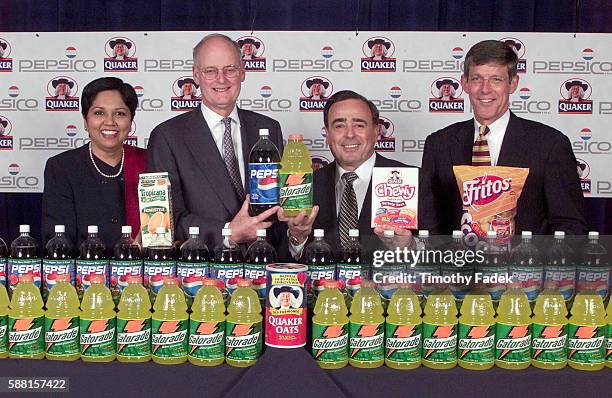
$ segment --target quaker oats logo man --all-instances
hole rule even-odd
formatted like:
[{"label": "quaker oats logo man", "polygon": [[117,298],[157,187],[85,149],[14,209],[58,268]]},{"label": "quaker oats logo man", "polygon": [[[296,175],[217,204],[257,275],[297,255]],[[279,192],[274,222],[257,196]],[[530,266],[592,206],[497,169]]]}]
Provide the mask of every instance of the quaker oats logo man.
[{"label": "quaker oats logo man", "polygon": [[181,99],[191,99],[200,98],[197,96],[197,92],[199,85],[195,82],[193,78],[185,78],[177,80],[177,85],[179,89],[179,95]]},{"label": "quaker oats logo man", "polygon": [[577,80],[573,80],[565,83],[564,86],[567,93],[565,98],[571,102],[579,102],[585,100],[585,94],[589,88],[588,83]]},{"label": "quaker oats logo man", "polygon": [[435,85],[438,90],[437,94],[437,98],[443,100],[452,100],[457,97],[456,93],[459,87],[459,82],[448,79],[442,79],[435,82]]},{"label": "quaker oats logo man", "polygon": [[8,43],[0,39],[0,59],[5,58],[5,53],[7,53]]},{"label": "quaker oats logo man", "polygon": [[374,38],[376,39],[369,40],[367,44],[370,50],[370,54],[369,58],[373,60],[383,60],[388,58],[388,54],[391,47],[391,42],[386,40],[383,38]]},{"label": "quaker oats logo man", "polygon": [[309,95],[306,97],[312,99],[319,100],[327,98],[326,94],[326,90],[328,89],[330,83],[319,78],[313,78],[315,79],[310,79],[305,82],[306,86],[309,91]]},{"label": "quaker oats logo man", "polygon": [[10,127],[8,119],[3,118],[5,117],[0,116],[0,137],[9,136],[10,134]]},{"label": "quaker oats logo man", "polygon": [[130,51],[133,46],[132,42],[124,38],[117,38],[115,39],[111,39],[108,44],[111,49],[112,53],[111,58],[118,60],[124,60],[130,58]]},{"label": "quaker oats logo man", "polygon": [[66,99],[73,98],[71,92],[75,85],[74,81],[69,80],[66,78],[60,78],[52,80],[51,85],[54,89],[53,94],[53,98],[58,99]]},{"label": "quaker oats logo man", "polygon": [[271,306],[275,309],[285,310],[297,308],[301,308],[303,300],[303,295],[302,290],[288,285],[284,285],[282,286],[273,288],[271,292],[269,297]]},{"label": "quaker oats logo man", "polygon": [[258,58],[258,52],[262,44],[256,38],[252,37],[246,37],[241,39],[239,38],[237,42],[241,50],[241,56],[243,60],[252,60]]}]

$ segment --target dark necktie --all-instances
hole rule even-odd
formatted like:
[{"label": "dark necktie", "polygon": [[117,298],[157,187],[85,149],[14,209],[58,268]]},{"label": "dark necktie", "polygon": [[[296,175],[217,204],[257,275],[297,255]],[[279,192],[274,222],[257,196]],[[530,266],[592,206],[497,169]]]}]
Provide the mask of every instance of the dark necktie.
[{"label": "dark necktie", "polygon": [[349,239],[349,229],[357,229],[358,225],[358,206],[355,192],[353,188],[353,183],[358,177],[356,173],[352,172],[346,172],[340,177],[344,180],[345,186],[342,196],[338,218],[339,224],[339,231],[341,247],[345,246]]},{"label": "dark necktie", "polygon": [[491,166],[491,159],[487,140],[487,136],[490,131],[487,125],[481,125],[479,131],[479,135],[473,145],[472,162],[472,166]]},{"label": "dark necktie", "polygon": [[231,126],[232,119],[228,117],[221,120],[225,128],[222,145],[223,151],[223,159],[235,192],[241,202],[244,200],[244,190],[240,173],[240,171],[235,153],[232,139]]}]

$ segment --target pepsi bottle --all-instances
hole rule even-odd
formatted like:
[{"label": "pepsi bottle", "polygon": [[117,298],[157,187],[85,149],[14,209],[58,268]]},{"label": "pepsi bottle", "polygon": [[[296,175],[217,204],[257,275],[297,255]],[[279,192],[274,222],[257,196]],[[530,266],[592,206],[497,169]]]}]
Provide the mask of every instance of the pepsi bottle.
[{"label": "pepsi bottle", "polygon": [[275,206],[279,205],[279,172],[281,157],[278,149],[274,143],[269,140],[269,133],[268,129],[259,129],[259,139],[250,152],[248,165],[249,185],[250,202],[249,207],[249,214],[252,216],[258,215],[267,210]]},{"label": "pepsi bottle", "polygon": [[441,270],[440,263],[436,260],[434,256],[429,257],[429,252],[432,250],[433,246],[430,240],[429,231],[427,230],[419,230],[417,239],[416,240],[416,247],[419,257],[415,262],[414,267],[407,266],[406,273],[414,275],[415,281],[413,290],[421,300],[426,299],[436,286],[431,280],[431,276],[440,276]]},{"label": "pepsi bottle", "polygon": [[599,242],[599,233],[595,231],[590,231],[588,235],[588,241],[582,252],[582,260],[577,269],[577,286],[578,292],[589,290],[597,292],[604,300],[609,294],[610,264],[608,261],[606,248]]},{"label": "pepsi bottle", "polygon": [[6,285],[6,267],[8,254],[8,250],[6,244],[2,238],[0,238],[0,285]]},{"label": "pepsi bottle", "polygon": [[147,249],[147,254],[144,261],[144,268],[143,272],[144,280],[144,285],[148,292],[152,303],[154,303],[158,292],[162,288],[165,277],[176,277],[176,254],[175,249],[170,241],[166,237],[166,228],[162,226],[156,228],[156,235]]},{"label": "pepsi bottle", "polygon": [[349,241],[341,247],[340,256],[337,266],[337,278],[340,283],[340,290],[347,292],[347,306],[350,307],[352,296],[360,289],[361,283],[361,279],[370,279],[369,267],[366,266],[363,256],[363,250],[359,240],[359,229],[349,229]]},{"label": "pepsi bottle", "polygon": [[132,232],[132,227],[128,225],[124,225],[121,229],[122,235],[120,239],[113,248],[113,257],[110,263],[110,281],[109,286],[115,305],[118,305],[121,294],[128,284],[128,279],[132,276],[138,276],[142,284],[143,266],[143,261],[140,248],[137,242],[133,240],[131,236]]},{"label": "pepsi bottle", "polygon": [[266,266],[277,261],[277,254],[275,249],[266,239],[266,229],[258,229],[256,232],[257,239],[249,246],[245,255],[244,268],[244,277],[253,280],[252,287],[257,293],[262,304],[265,302],[267,292],[266,279]]},{"label": "pepsi bottle", "polygon": [[450,283],[449,287],[459,305],[465,297],[473,287],[465,282],[469,276],[473,278],[475,269],[473,262],[466,261],[467,254],[470,249],[465,245],[462,231],[457,230],[453,230],[450,244],[446,247],[446,251],[452,252],[453,256],[448,257],[444,256],[443,260],[444,262],[441,267],[441,272],[442,276],[452,277],[454,275],[457,279],[456,283]]},{"label": "pepsi bottle", "polygon": [[226,305],[232,293],[237,289],[238,279],[243,277],[244,273],[242,252],[237,244],[231,239],[232,231],[230,228],[222,228],[222,241],[214,250],[214,261],[210,265],[210,276],[220,280],[223,284],[222,292]]},{"label": "pepsi bottle", "polygon": [[180,246],[180,255],[177,264],[177,276],[179,279],[189,307],[190,309],[194,298],[199,289],[203,286],[203,280],[208,276],[209,270],[210,254],[207,246],[200,237],[200,227],[189,227],[189,238]]},{"label": "pepsi bottle", "polygon": [[30,236],[30,225],[19,225],[20,236],[11,243],[10,254],[7,267],[8,277],[8,292],[11,297],[21,275],[28,274],[32,274],[34,283],[39,289],[41,286],[41,260],[39,254],[39,249],[38,242],[34,238]]},{"label": "pepsi bottle", "polygon": [[509,271],[513,282],[518,283],[527,296],[530,302],[534,302],[537,297],[542,290],[543,286],[544,268],[541,259],[541,255],[538,249],[534,244],[532,240],[532,235],[531,231],[523,231],[521,237],[521,243],[512,250],[510,254],[510,262]]},{"label": "pepsi bottle", "polygon": [[319,291],[323,290],[324,280],[333,280],[336,276],[336,260],[332,248],[324,239],[324,229],[314,229],[314,240],[305,247],[302,256],[302,263],[308,265],[307,276],[307,290],[308,304],[309,308],[313,308]]},{"label": "pepsi bottle", "polygon": [[576,266],[573,260],[574,254],[572,249],[565,241],[565,233],[562,231],[555,231],[552,245],[547,248],[545,252],[544,281],[545,288],[553,288],[559,291],[562,295],[567,304],[573,297],[575,292],[576,276]]},{"label": "pepsi bottle", "polygon": [[65,234],[65,225],[54,225],[55,236],[48,241],[45,247],[45,254],[42,267],[42,295],[45,302],[52,287],[57,283],[57,276],[64,274],[70,275],[70,281],[74,286],[75,280],[75,270],[74,249],[72,244]]},{"label": "pepsi bottle", "polygon": [[494,231],[487,231],[487,235],[486,244],[482,246],[482,250],[483,262],[476,265],[476,271],[481,274],[482,279],[486,280],[484,288],[491,296],[494,303],[498,303],[502,295],[506,290],[506,277],[508,273],[508,252],[506,246],[497,241],[497,233]]},{"label": "pepsi bottle", "polygon": [[90,225],[88,228],[88,236],[86,240],[81,243],[79,257],[76,262],[76,281],[75,286],[80,299],[82,299],[84,292],[91,284],[91,277],[94,275],[103,275],[106,284],[108,287],[109,262],[106,253],[107,248],[98,234],[98,226]]}]

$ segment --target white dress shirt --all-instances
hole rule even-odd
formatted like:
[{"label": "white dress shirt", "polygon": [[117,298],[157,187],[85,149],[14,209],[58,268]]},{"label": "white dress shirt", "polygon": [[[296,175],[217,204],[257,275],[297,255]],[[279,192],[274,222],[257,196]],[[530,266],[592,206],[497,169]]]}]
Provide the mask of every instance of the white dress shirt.
[{"label": "white dress shirt", "polygon": [[[496,166],[505,134],[510,118],[510,112],[508,109],[501,117],[488,126],[490,131],[486,138],[487,140],[492,166]],[[474,130],[474,142],[476,141],[479,135],[479,131],[480,125],[474,117],[475,132]]]}]

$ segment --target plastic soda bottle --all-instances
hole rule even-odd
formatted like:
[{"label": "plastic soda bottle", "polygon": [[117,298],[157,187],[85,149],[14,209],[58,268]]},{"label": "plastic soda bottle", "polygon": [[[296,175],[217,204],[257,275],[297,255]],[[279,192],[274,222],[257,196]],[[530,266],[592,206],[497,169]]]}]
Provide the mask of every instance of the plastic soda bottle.
[{"label": "plastic soda bottle", "polygon": [[281,157],[278,149],[274,143],[269,139],[269,129],[259,129],[259,139],[251,150],[249,157],[248,170],[250,202],[249,203],[249,215],[256,216],[273,207],[278,205],[280,200],[279,195],[279,173]]},{"label": "plastic soda bottle", "polygon": [[568,332],[569,336],[568,349],[568,363],[570,367],[580,370],[601,370],[605,365],[605,358],[606,352],[605,339],[606,329],[607,329],[605,308],[601,296],[596,292],[592,290],[580,291],[576,296],[571,311],[571,316],[569,320]]},{"label": "plastic soda bottle", "polygon": [[8,357],[8,331],[7,333],[8,325],[9,301],[8,294],[4,285],[0,283],[0,359]]},{"label": "plastic soda bottle", "polygon": [[308,265],[306,289],[307,289],[308,307],[313,308],[315,304],[316,298],[319,291],[323,290],[323,280],[331,280],[335,279],[336,273],[336,260],[332,248],[324,239],[324,229],[315,229],[313,233],[315,239],[305,247],[302,256],[302,263]]},{"label": "plastic soda bottle", "polygon": [[286,216],[291,217],[297,216],[301,210],[309,215],[312,209],[313,204],[312,179],[313,174],[312,165],[312,161],[308,149],[303,141],[303,136],[300,134],[291,134],[288,139],[288,143],[284,150],[281,162],[280,177],[280,202]]},{"label": "plastic soda bottle", "polygon": [[512,283],[501,297],[497,310],[495,340],[495,365],[502,368],[514,370],[519,370],[528,368],[531,360],[531,328],[532,322],[531,317],[532,313],[527,296],[518,283]]},{"label": "plastic soda bottle", "polygon": [[508,253],[506,245],[501,245],[497,240],[497,233],[494,231],[487,231],[487,238],[486,243],[482,247],[484,261],[476,266],[477,272],[481,273],[483,278],[487,278],[487,282],[484,287],[485,291],[489,293],[494,303],[497,304],[501,296],[506,289],[506,283],[507,281],[505,277],[508,272]]},{"label": "plastic soda bottle", "polygon": [[119,303],[120,298],[123,291],[128,285],[128,278],[135,275],[142,284],[143,272],[143,262],[140,247],[137,242],[133,240],[131,236],[132,232],[132,227],[128,225],[121,227],[122,236],[115,246],[113,252],[113,257],[110,261],[110,281],[109,285],[115,306]]},{"label": "plastic soda bottle", "polygon": [[[390,301],[392,296],[398,288],[398,284],[405,280],[406,274],[406,268],[404,262],[391,262],[385,263],[380,267],[376,266],[372,269],[373,281],[375,282],[381,297],[383,308],[386,310]],[[383,241],[385,241],[385,247],[393,247],[393,242],[395,234],[393,230],[385,230],[383,233]]]},{"label": "plastic soda bottle", "polygon": [[85,290],[88,289],[92,282],[91,281],[93,275],[102,275],[104,284],[108,283],[107,279],[109,272],[109,263],[106,254],[106,247],[104,243],[98,235],[98,226],[92,225],[88,227],[88,238],[80,244],[80,253],[79,257],[76,261],[76,289],[80,299],[82,300]]},{"label": "plastic soda bottle", "polygon": [[373,282],[368,280],[362,280],[361,287],[353,299],[351,306],[349,321],[349,364],[354,367],[363,368],[376,368],[381,366],[384,362],[384,344],[385,322],[381,300]]},{"label": "plastic soda bottle", "polygon": [[568,328],[567,311],[564,296],[555,288],[556,284],[554,282],[549,284],[545,284],[545,288],[537,298],[535,303],[532,330],[532,335],[531,364],[537,368],[546,369],[561,369],[566,366],[567,361]]},{"label": "plastic soda bottle", "polygon": [[438,287],[431,293],[427,299],[424,310],[423,325],[423,347],[422,364],[427,367],[435,369],[449,369],[455,367],[457,363],[457,309],[454,296],[448,288],[443,289]]},{"label": "plastic soda bottle", "polygon": [[170,241],[166,237],[166,228],[162,226],[156,228],[156,236],[152,241],[147,250],[147,255],[144,261],[144,285],[149,293],[151,301],[154,303],[157,295],[162,287],[167,276],[176,277],[176,259],[175,250]]},{"label": "plastic soda bottle", "polygon": [[536,246],[533,244],[531,231],[523,231],[521,235],[521,243],[512,250],[510,254],[510,265],[509,270],[513,281],[518,282],[527,296],[530,302],[534,302],[537,296],[541,291],[543,287],[544,268],[541,259],[540,253]]},{"label": "plastic soda bottle", "polygon": [[192,306],[192,311],[189,323],[189,352],[188,359],[190,363],[201,366],[216,366],[224,363],[225,349],[225,331],[226,327],[225,316],[225,308],[222,294],[217,285],[217,279],[206,278],[202,287],[197,293]]},{"label": "plastic soda bottle", "polygon": [[207,246],[200,237],[200,227],[189,227],[189,238],[180,246],[180,255],[177,264],[177,276],[179,279],[189,307],[191,307],[194,298],[201,287],[209,271],[210,254]]},{"label": "plastic soda bottle", "polygon": [[129,275],[127,279],[128,286],[123,290],[118,307],[117,320],[117,359],[121,362],[148,362],[151,358],[151,303],[146,290],[141,284],[141,275]]},{"label": "plastic soda bottle", "polygon": [[406,268],[408,274],[413,274],[415,278],[415,282],[413,285],[414,291],[420,299],[425,299],[434,289],[436,283],[428,282],[429,276],[439,276],[441,272],[440,264],[427,257],[427,251],[433,249],[429,239],[429,230],[419,230],[417,239],[416,240],[416,249],[421,255],[420,259],[411,267]]},{"label": "plastic soda bottle", "polygon": [[599,241],[599,233],[595,231],[590,231],[588,235],[588,242],[584,248],[582,255],[582,262],[578,265],[577,274],[577,291],[594,290],[604,299],[609,295],[610,271],[610,265],[607,259],[607,252],[605,248]]},{"label": "plastic soda bottle", "polygon": [[254,365],[260,356],[262,351],[262,323],[261,306],[256,293],[251,287],[252,283],[247,279],[240,278],[237,283],[238,287],[232,296],[228,309],[228,313],[226,323],[226,363],[231,366],[238,367],[248,367]]},{"label": "plastic soda bottle", "polygon": [[85,291],[81,305],[80,328],[81,360],[88,362],[110,362],[114,360],[116,355],[115,347],[116,339],[116,315],[114,309],[114,305],[110,291],[105,285],[105,279],[103,275],[99,274],[92,274],[90,279],[91,283],[90,287]]},{"label": "plastic soda bottle", "polygon": [[6,285],[6,267],[7,263],[8,251],[5,241],[1,238],[0,239],[0,285]]},{"label": "plastic soda bottle", "polygon": [[19,277],[19,282],[13,293],[9,311],[8,322],[9,338],[8,336],[9,356],[12,358],[43,359],[45,355],[44,334],[44,324],[45,322],[42,297],[39,288],[33,284],[34,279],[31,274],[24,274]]},{"label": "plastic soda bottle", "polygon": [[575,293],[576,281],[576,265],[574,261],[574,254],[572,249],[565,241],[565,232],[561,231],[555,231],[553,243],[546,251],[546,259],[544,271],[544,284],[549,287],[557,289],[563,296],[567,304],[572,299]]},{"label": "plastic soda bottle", "polygon": [[449,284],[449,287],[455,298],[459,302],[461,302],[471,289],[470,285],[463,282],[460,278],[473,277],[474,273],[474,264],[466,262],[463,257],[458,253],[464,253],[468,250],[466,246],[463,242],[463,232],[455,229],[452,233],[452,238],[451,242],[446,249],[457,254],[453,257],[454,261],[442,264],[441,269],[441,275],[450,277],[457,276],[457,282]]},{"label": "plastic soda bottle", "polygon": [[350,305],[351,299],[359,288],[361,279],[371,279],[369,268],[365,263],[363,256],[363,250],[359,240],[359,229],[349,229],[349,241],[341,248],[340,257],[337,266],[337,278],[341,283],[341,289],[345,290],[347,294],[347,305]]},{"label": "plastic soda bottle", "polygon": [[39,289],[41,286],[41,260],[39,256],[39,250],[38,243],[34,238],[29,235],[30,229],[30,225],[19,225],[20,236],[15,239],[11,244],[10,253],[7,266],[8,278],[8,292],[10,297],[18,282],[21,275],[26,274],[32,275],[34,285]]},{"label": "plastic soda bottle", "polygon": [[490,294],[485,290],[481,288],[477,288],[468,293],[465,297],[461,307],[461,316],[459,317],[458,334],[458,365],[466,369],[477,370],[484,370],[492,368],[494,363],[495,317],[495,312]]},{"label": "plastic soda bottle", "polygon": [[57,284],[50,293],[46,304],[47,308],[45,315],[45,329],[46,359],[53,360],[73,361],[80,358],[80,344],[79,333],[80,321],[79,319],[80,313],[78,297],[75,289],[70,283],[70,274],[59,274],[57,277]]},{"label": "plastic soda bottle", "polygon": [[158,298],[154,305],[154,312],[152,318],[152,358],[155,363],[172,365],[186,362],[188,353],[188,322],[187,305],[185,299],[184,294],[179,286],[176,278],[169,276],[165,278],[163,286],[159,291]]},{"label": "plastic soda bottle", "polygon": [[401,284],[396,292],[392,296],[388,309],[388,314],[386,319],[385,342],[385,363],[388,367],[401,370],[418,368],[421,364],[422,336],[422,331],[421,308],[419,299],[415,292],[410,289],[410,284]]},{"label": "plastic soda bottle", "polygon": [[42,295],[44,300],[46,300],[52,287],[57,283],[57,276],[63,274],[68,274],[69,278],[69,283],[74,284],[75,278],[75,262],[73,256],[73,246],[69,239],[65,236],[65,225],[54,225],[55,236],[48,241],[45,247],[45,254],[42,265]]},{"label": "plastic soda bottle", "polygon": [[312,353],[319,366],[324,369],[338,369],[344,367],[348,364],[348,347],[349,319],[347,315],[348,311],[343,294],[340,291],[340,285],[339,281],[333,280],[325,280],[324,285],[324,289],[319,295],[315,304],[312,329]]},{"label": "plastic soda bottle", "polygon": [[230,228],[222,228],[222,241],[214,250],[214,261],[210,265],[210,277],[218,279],[225,284],[225,291],[223,291],[224,298],[229,299],[230,295],[236,290],[238,279],[244,276],[243,258],[242,253],[238,245],[231,239],[232,231]]},{"label": "plastic soda bottle", "polygon": [[[607,312],[607,328],[606,349],[607,347],[606,354],[606,365],[608,368],[612,368],[612,300],[608,303]],[[1,298],[0,301],[1,303]]]},{"label": "plastic soda bottle", "polygon": [[244,269],[244,277],[253,281],[253,288],[257,293],[263,308],[267,293],[266,280],[266,266],[277,261],[277,254],[275,249],[266,239],[266,229],[258,229],[256,232],[257,239],[248,248],[245,256]]}]

